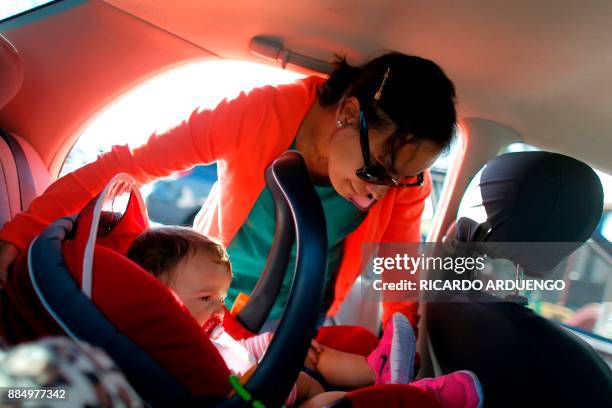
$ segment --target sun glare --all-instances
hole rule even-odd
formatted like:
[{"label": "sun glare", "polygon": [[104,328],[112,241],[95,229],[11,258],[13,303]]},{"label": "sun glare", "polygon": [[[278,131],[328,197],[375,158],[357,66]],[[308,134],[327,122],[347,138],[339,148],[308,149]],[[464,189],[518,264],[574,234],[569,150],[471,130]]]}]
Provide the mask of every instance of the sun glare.
[{"label": "sun glare", "polygon": [[185,119],[197,108],[214,108],[222,99],[235,97],[241,92],[265,85],[275,85],[292,82],[304,75],[274,67],[245,61],[216,60],[190,63],[171,70],[159,75],[128,91],[94,118],[79,138],[62,167],[61,176],[85,164],[94,161],[99,153],[110,150],[110,146],[127,144],[133,147],[143,144],[152,133],[170,128]]}]

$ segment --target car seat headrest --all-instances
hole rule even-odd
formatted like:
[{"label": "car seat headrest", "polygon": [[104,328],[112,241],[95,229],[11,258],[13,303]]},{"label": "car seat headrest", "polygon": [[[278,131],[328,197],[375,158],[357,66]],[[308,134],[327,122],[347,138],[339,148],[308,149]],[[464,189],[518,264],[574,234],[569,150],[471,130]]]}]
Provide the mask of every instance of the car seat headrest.
[{"label": "car seat headrest", "polygon": [[23,80],[23,67],[18,53],[15,47],[5,37],[0,34],[0,84],[3,84],[0,87],[0,110],[16,95],[22,84]]},{"label": "car seat headrest", "polygon": [[481,172],[476,191],[468,191],[464,197],[467,202],[461,204],[470,214],[470,218],[460,218],[447,236],[463,242],[516,243],[550,242],[567,244],[551,245],[547,256],[528,256],[527,245],[524,251],[517,251],[517,246],[507,245],[505,251],[503,245],[494,245],[500,251],[499,256],[521,264],[525,272],[539,274],[546,269],[551,269],[591,236],[602,214],[603,206],[603,189],[598,176],[587,164],[570,157],[552,152],[537,151],[504,154],[489,161]]},{"label": "car seat headrest", "polygon": [[521,152],[502,155],[489,162],[483,172],[480,182],[480,188],[488,221],[492,229],[487,241],[532,242],[584,242],[591,236],[602,214],[603,206],[603,189],[600,179],[591,167],[580,161],[564,155],[547,152]]}]

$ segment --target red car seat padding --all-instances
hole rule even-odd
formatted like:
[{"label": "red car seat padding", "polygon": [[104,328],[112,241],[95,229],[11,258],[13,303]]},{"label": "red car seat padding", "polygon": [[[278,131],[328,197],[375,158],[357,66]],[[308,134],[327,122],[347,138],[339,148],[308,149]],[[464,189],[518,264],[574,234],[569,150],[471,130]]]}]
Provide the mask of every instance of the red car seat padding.
[{"label": "red car seat padding", "polygon": [[408,407],[423,408],[441,408],[442,406],[437,400],[434,395],[423,390],[409,385],[401,384],[389,384],[366,387],[350,392],[345,396],[350,401],[352,408],[368,408],[382,406],[389,408],[404,408]]},{"label": "red car seat padding", "polygon": [[379,339],[367,329],[359,326],[330,326],[328,327],[321,327],[315,339],[320,343],[324,345],[344,352],[357,354],[365,356],[369,355],[378,345]]}]

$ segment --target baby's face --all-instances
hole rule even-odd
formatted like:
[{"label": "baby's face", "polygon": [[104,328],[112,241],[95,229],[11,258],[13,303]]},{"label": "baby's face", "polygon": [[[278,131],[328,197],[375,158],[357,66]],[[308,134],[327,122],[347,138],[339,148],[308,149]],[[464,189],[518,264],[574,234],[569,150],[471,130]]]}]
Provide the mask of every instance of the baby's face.
[{"label": "baby's face", "polygon": [[224,313],[223,305],[231,282],[231,275],[226,266],[212,261],[209,255],[202,251],[198,251],[192,256],[188,256],[179,263],[176,267],[174,275],[168,286],[177,296],[201,326],[214,316],[222,321]]}]

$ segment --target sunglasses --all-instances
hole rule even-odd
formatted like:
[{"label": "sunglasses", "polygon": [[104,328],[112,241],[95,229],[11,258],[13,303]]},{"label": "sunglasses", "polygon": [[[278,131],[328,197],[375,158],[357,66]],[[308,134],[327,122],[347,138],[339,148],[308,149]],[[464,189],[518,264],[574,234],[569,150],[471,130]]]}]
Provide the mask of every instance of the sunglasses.
[{"label": "sunglasses", "polygon": [[423,171],[416,176],[416,181],[408,183],[402,183],[400,180],[393,177],[388,173],[384,166],[378,164],[372,163],[368,135],[368,128],[364,113],[360,110],[359,122],[360,120],[360,142],[364,165],[364,166],[356,170],[356,175],[362,180],[370,184],[383,185],[393,187],[421,187],[424,183],[424,176]]}]

